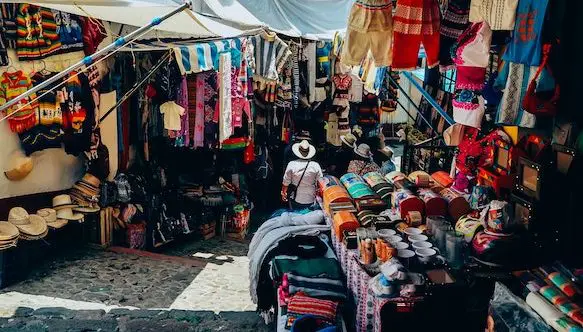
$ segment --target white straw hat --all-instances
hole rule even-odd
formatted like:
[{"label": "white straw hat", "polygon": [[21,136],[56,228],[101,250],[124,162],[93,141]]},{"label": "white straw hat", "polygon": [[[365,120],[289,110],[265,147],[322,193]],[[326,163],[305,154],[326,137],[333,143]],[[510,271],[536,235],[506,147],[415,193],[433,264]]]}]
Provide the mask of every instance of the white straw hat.
[{"label": "white straw hat", "polygon": [[310,144],[307,140],[302,140],[301,142],[293,144],[292,147],[292,151],[298,158],[307,160],[313,158],[316,153],[316,150],[314,146]]},{"label": "white straw hat", "polygon": [[358,155],[365,158],[369,158],[372,157],[372,153],[369,145],[363,143],[354,148],[354,152]]},{"label": "white straw hat", "polygon": [[18,229],[22,235],[37,236],[44,234],[47,230],[47,225],[43,218],[37,215],[29,215],[25,209],[21,207],[14,207],[9,211],[8,221],[18,228]]}]

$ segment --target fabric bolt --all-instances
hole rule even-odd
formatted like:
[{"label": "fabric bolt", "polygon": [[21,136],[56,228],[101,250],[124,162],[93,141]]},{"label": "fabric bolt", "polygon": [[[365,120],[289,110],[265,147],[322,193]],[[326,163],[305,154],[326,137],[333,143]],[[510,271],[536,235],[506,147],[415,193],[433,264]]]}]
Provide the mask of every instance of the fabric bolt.
[{"label": "fabric bolt", "polygon": [[394,25],[393,34],[394,42],[393,47],[396,51],[392,63],[392,70],[410,70],[417,67],[418,54],[421,43],[423,44],[426,54],[427,62],[427,66],[431,68],[439,64],[440,16],[439,6],[437,0],[399,0],[393,17]]},{"label": "fabric bolt", "polygon": [[164,114],[164,128],[168,130],[181,131],[181,118],[184,114],[185,110],[182,106],[178,105],[174,101],[170,101],[160,105],[160,113]]},{"label": "fabric bolt", "polygon": [[[316,196],[317,181],[324,175],[318,163],[313,161],[309,161],[309,165],[307,160],[295,160],[290,162],[289,162],[284,173],[282,183],[285,187],[291,184],[297,185],[297,189],[295,201],[300,204],[310,204],[314,203]],[[305,174],[302,177],[305,170]],[[298,183],[301,179],[301,183]]]},{"label": "fabric bolt", "polygon": [[[38,114],[37,116],[39,124],[44,125],[58,124],[62,126],[63,120],[61,106],[64,97],[61,93],[57,93],[57,89],[52,89],[56,87],[56,83],[55,83],[38,91]],[[47,75],[43,75],[42,73],[37,73],[31,77],[31,81],[34,87],[55,75],[55,73],[51,73]]]},{"label": "fabric bolt", "polygon": [[289,282],[289,293],[293,295],[299,292],[305,293],[309,296],[319,298],[323,297],[341,299],[346,299],[346,289],[341,280],[322,277],[305,277],[291,272],[286,274]]},{"label": "fabric bolt", "polygon": [[391,64],[392,54],[391,50],[393,22],[392,15],[392,0],[358,0],[353,3],[348,21],[346,36],[342,50],[341,60],[343,64],[350,65],[359,65],[370,49],[375,61],[378,66],[387,66]]},{"label": "fabric bolt", "polygon": [[[3,111],[2,117],[14,113],[8,120],[11,131],[18,133],[21,133],[35,126],[38,122],[37,116],[38,102],[34,101],[36,98],[36,94],[33,94],[28,97],[21,100],[16,104]],[[3,104],[32,88],[32,81],[25,73],[21,71],[11,73],[7,72],[2,73],[0,84],[0,104]]]},{"label": "fabric bolt", "polygon": [[376,163],[372,161],[356,160],[351,160],[348,167],[347,172],[348,173],[353,173],[361,176],[367,173],[372,172],[378,172],[380,171],[380,167]]},{"label": "fabric bolt", "polygon": [[449,0],[442,19],[440,29],[440,53],[439,58],[441,71],[452,69],[453,65],[453,62],[451,50],[454,45],[460,36],[466,29],[469,23],[469,16],[470,0]]},{"label": "fabric bolt", "polygon": [[471,0],[469,18],[470,22],[475,23],[484,21],[488,23],[492,30],[514,30],[516,11],[519,0]]},{"label": "fabric bolt", "polygon": [[519,0],[516,16],[516,21],[512,40],[508,45],[507,49],[503,56],[503,60],[519,63],[531,66],[537,66],[541,64],[543,22],[544,22],[549,0]]},{"label": "fabric bolt", "polygon": [[331,322],[336,322],[336,314],[338,303],[333,301],[323,300],[301,295],[295,295],[290,298],[287,309],[288,314],[296,314],[300,315],[309,314],[315,315],[323,318]]},{"label": "fabric bolt", "polygon": [[84,49],[83,39],[82,24],[80,18],[76,15],[52,9],[52,12],[56,26],[56,32],[59,36],[61,44],[60,52],[72,52],[82,50]]},{"label": "fabric bolt", "polygon": [[[522,101],[526,93],[529,84],[538,69],[538,66],[529,66],[506,61],[503,66],[494,85],[495,88],[504,90],[502,98],[498,107],[496,118],[496,123],[510,125],[515,125],[520,127],[533,128],[536,123],[536,116],[525,111],[522,107]],[[544,91],[550,91],[554,89],[555,81],[549,73],[547,69],[543,70],[537,81],[537,92]]]},{"label": "fabric bolt", "polygon": [[70,74],[60,92],[63,96],[61,105],[61,109],[63,117],[63,126],[64,134],[63,138],[65,146],[65,150],[68,154],[77,155],[89,149],[91,144],[91,136],[95,123],[95,106],[88,79],[85,74],[73,71]]},{"label": "fabric bolt", "polygon": [[60,36],[56,31],[56,25],[54,16],[50,9],[48,9],[29,4],[20,4],[18,10],[16,22],[17,24],[17,55],[20,60],[27,60],[40,59],[56,53],[61,50]]},{"label": "fabric bolt", "polygon": [[248,38],[253,46],[254,52],[255,75],[271,80],[277,80],[280,72],[285,62],[291,54],[288,45],[278,37],[275,33],[271,34],[265,32]]}]

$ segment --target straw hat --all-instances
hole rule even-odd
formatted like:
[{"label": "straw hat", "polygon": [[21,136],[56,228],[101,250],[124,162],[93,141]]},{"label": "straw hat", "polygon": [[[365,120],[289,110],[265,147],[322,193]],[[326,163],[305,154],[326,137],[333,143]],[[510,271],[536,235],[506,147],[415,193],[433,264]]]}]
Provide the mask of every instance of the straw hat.
[{"label": "straw hat", "polygon": [[29,215],[25,209],[21,207],[14,207],[9,211],[8,221],[18,228],[21,234],[21,237],[31,236],[33,237],[40,236],[47,232],[47,227],[46,223],[43,218],[37,215]]},{"label": "straw hat", "polygon": [[60,195],[58,195],[54,197],[52,201],[53,205],[53,209],[57,210],[57,211],[61,209],[67,209],[67,208],[71,209],[78,206],[78,205],[73,203],[70,195],[64,194]]},{"label": "straw hat", "polygon": [[54,197],[53,200],[53,209],[56,210],[57,219],[74,220],[78,221],[84,218],[83,214],[77,213],[73,213],[73,208],[79,207],[77,204],[73,204],[72,201],[71,196],[66,194],[62,194]]},{"label": "straw hat", "polygon": [[340,136],[340,140],[345,144],[351,148],[355,148],[355,146],[357,139],[352,133],[348,133],[348,134]]},{"label": "straw hat", "polygon": [[63,227],[68,224],[68,220],[62,219],[58,219],[56,210],[48,208],[46,208],[37,211],[37,215],[43,218],[47,224],[48,227],[54,229],[58,229]]},{"label": "straw hat", "polygon": [[307,140],[303,140],[299,143],[296,143],[292,145],[292,151],[298,158],[306,160],[313,158],[316,153],[316,150],[314,146],[310,144]]},{"label": "straw hat", "polygon": [[354,148],[354,153],[360,156],[365,158],[369,158],[372,157],[372,153],[369,145],[363,143]]},{"label": "straw hat", "polygon": [[86,173],[81,180],[76,183],[71,189],[69,193],[73,201],[79,205],[73,208],[74,211],[85,213],[94,213],[100,210],[98,203],[100,194],[100,189],[101,181],[96,177],[89,173]]},{"label": "straw hat", "polygon": [[19,233],[19,231],[17,227],[10,223],[1,220],[0,225],[0,247],[4,244],[13,242],[18,239]]},{"label": "straw hat", "polygon": [[7,179],[14,181],[19,181],[23,179],[32,171],[33,167],[33,162],[32,158],[26,156],[19,150],[15,150],[10,156],[4,173]]}]

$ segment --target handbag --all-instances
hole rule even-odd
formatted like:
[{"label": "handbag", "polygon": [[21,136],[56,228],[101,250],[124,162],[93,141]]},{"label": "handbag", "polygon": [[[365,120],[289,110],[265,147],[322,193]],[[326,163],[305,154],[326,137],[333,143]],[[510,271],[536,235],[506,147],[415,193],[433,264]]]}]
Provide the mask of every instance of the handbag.
[{"label": "handbag", "polygon": [[[543,59],[534,77],[530,83],[522,102],[522,106],[524,110],[535,115],[548,116],[554,116],[557,112],[557,104],[560,97],[560,90],[558,82],[555,82],[555,88],[551,98],[544,97],[542,93],[536,93],[537,82],[536,82],[542,71],[546,66],[548,61],[551,45],[546,43],[543,47]],[[547,68],[548,72],[552,75],[550,68]],[[543,94],[546,95],[547,91]]]},{"label": "handbag", "polygon": [[309,160],[300,178],[300,179],[296,185],[290,183],[288,187],[287,194],[287,196],[288,202],[295,201],[296,196],[298,188],[308,168],[310,162]]}]

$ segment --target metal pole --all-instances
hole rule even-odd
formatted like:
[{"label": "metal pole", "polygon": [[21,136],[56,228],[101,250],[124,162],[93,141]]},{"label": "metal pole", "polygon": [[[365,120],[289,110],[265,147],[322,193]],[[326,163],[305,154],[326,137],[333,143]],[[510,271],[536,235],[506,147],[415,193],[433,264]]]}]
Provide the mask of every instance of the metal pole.
[{"label": "metal pole", "polygon": [[[80,61],[72,65],[63,71],[50,78],[38,85],[30,89],[0,106],[0,112],[1,112],[18,103],[23,99],[28,97],[33,94],[61,79],[67,75],[72,71],[84,65],[88,66],[92,64],[94,60],[101,56],[106,54],[115,49],[122,47],[127,41],[153,27],[158,25],[165,20],[186,9],[190,8],[190,2],[185,2],[185,3],[161,17],[155,17],[148,25],[141,27],[125,36],[120,37],[113,43],[91,55],[84,58]],[[10,114],[0,120],[1,122],[9,118],[11,114]]]},{"label": "metal pole", "polygon": [[112,106],[99,120],[99,124],[112,112],[118,107],[138,89],[145,83],[149,80],[149,78],[161,68],[171,56],[171,53],[168,53],[160,59],[158,63],[154,67],[150,69],[148,73],[138,82],[119,99],[114,106]]},{"label": "metal pole", "polygon": [[451,118],[448,113],[441,108],[441,107],[427,92],[412,76],[411,73],[407,72],[402,72],[402,74],[412,82],[413,86],[415,86],[423,96],[431,105],[431,106],[435,108],[440,115],[451,125],[455,124],[455,121]]},{"label": "metal pole", "polygon": [[[410,104],[414,106],[417,111],[418,116],[420,116],[425,123],[432,129],[435,134],[436,132],[432,125],[431,124],[424,116],[417,105],[415,104],[411,98],[407,93],[400,85],[398,82],[396,82],[389,74],[389,79],[392,83],[396,85],[399,90],[403,93],[410,103]],[[406,111],[407,114],[412,118],[413,118],[410,114]],[[401,107],[405,108],[401,105]]]}]

